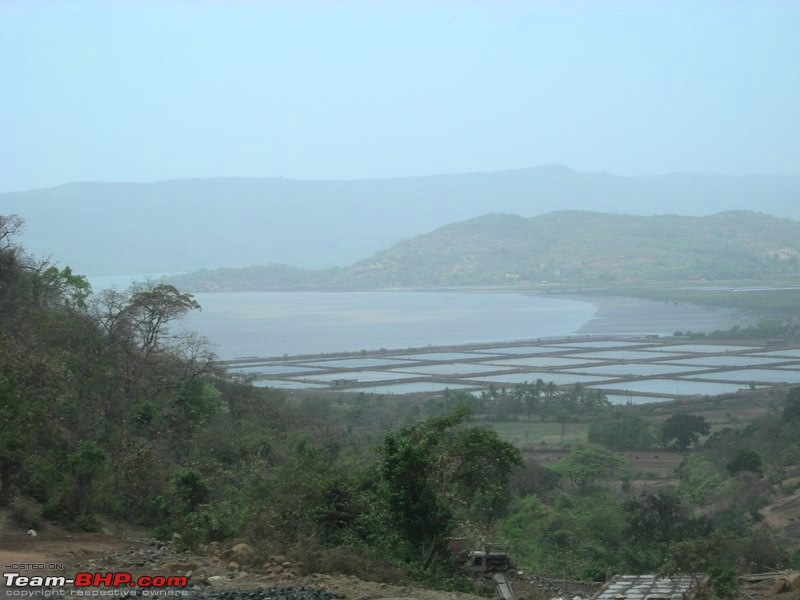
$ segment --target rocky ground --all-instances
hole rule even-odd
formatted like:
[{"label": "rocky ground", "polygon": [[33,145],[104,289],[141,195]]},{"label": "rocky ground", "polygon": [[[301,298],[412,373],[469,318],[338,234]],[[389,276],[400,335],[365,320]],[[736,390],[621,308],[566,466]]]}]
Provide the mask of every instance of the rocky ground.
[{"label": "rocky ground", "polygon": [[[209,544],[198,552],[188,553],[180,550],[180,539],[169,544],[149,539],[140,531],[115,526],[98,533],[73,533],[50,527],[34,536],[19,528],[9,525],[8,515],[0,511],[0,563],[8,573],[12,565],[33,565],[33,570],[12,569],[30,576],[63,575],[71,578],[78,572],[127,572],[135,576],[185,576],[189,580],[185,591],[192,597],[214,600],[486,600],[485,596],[429,589],[409,582],[365,580],[355,575],[315,573],[306,565],[283,555],[262,556],[247,544]],[[800,571],[742,577],[742,597],[751,600],[800,600]],[[529,577],[514,583],[517,600],[561,600],[575,596],[589,597],[591,590],[573,591],[568,595],[552,582],[541,578]],[[183,596],[183,588],[162,594],[133,587],[116,596]],[[0,596],[20,597],[19,590],[5,589],[0,579]]]},{"label": "rocky ground", "polygon": [[89,571],[104,570],[126,570],[136,574],[185,575],[189,580],[189,589],[194,592],[207,594],[234,590],[283,589],[322,590],[348,599],[359,600],[390,598],[414,598],[420,600],[470,600],[478,596],[446,593],[415,587],[363,580],[353,576],[307,573],[306,565],[281,555],[274,555],[261,560],[250,545],[242,543],[227,546],[217,543],[208,544],[198,553],[179,552],[177,544],[166,544],[155,541],[149,541],[136,547],[87,557],[76,562],[80,569]]},{"label": "rocky ground", "polygon": [[[333,600],[340,598],[351,600],[407,599],[412,600],[487,600],[479,595],[438,591],[412,585],[363,580],[354,575],[309,573],[307,566],[279,554],[262,558],[248,544],[208,544],[201,552],[187,553],[179,550],[179,540],[167,544],[147,538],[139,531],[127,528],[107,528],[101,533],[71,533],[51,527],[33,536],[9,524],[8,514],[0,514],[0,566],[16,564],[45,565],[22,574],[35,576],[60,575],[70,577],[81,571],[96,572],[125,571],[136,577],[146,575],[186,576],[188,580],[187,590],[194,596],[234,600]],[[127,595],[135,595],[142,591],[131,587]]]}]

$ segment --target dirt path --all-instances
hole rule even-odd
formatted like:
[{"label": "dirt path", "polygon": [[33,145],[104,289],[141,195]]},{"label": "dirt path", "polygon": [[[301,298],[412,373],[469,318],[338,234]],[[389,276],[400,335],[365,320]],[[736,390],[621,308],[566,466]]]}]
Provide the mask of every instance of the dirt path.
[{"label": "dirt path", "polygon": [[[44,564],[46,569],[52,571],[69,570],[76,561],[95,555],[99,556],[109,552],[117,551],[129,547],[132,543],[116,536],[93,533],[42,535],[31,537],[23,533],[7,533],[0,536],[0,565],[8,572],[8,564]],[[65,565],[62,569],[48,565]]]},{"label": "dirt path", "polygon": [[795,538],[800,534],[800,490],[791,495],[783,497],[768,505],[760,509],[760,513],[763,517],[765,522],[771,527],[777,529],[782,530],[789,536]]}]

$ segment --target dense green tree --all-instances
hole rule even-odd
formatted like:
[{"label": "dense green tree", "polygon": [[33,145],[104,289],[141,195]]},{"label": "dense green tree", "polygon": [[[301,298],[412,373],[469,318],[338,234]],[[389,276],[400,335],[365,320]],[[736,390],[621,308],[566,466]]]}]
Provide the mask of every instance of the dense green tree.
[{"label": "dense green tree", "polygon": [[762,472],[762,459],[760,454],[756,451],[750,448],[738,448],[733,456],[726,466],[729,473],[733,475],[743,471],[747,471],[759,474]]},{"label": "dense green tree", "polygon": [[554,471],[569,479],[576,488],[590,488],[600,481],[607,480],[616,474],[623,465],[623,460],[618,456],[598,448],[579,446],[570,452],[568,456],[562,459],[552,467]]},{"label": "dense green tree", "polygon": [[797,424],[800,423],[800,387],[793,387],[787,395],[786,402],[783,412],[783,419],[788,422]]},{"label": "dense green tree", "polygon": [[546,498],[531,495],[522,498],[508,516],[500,522],[498,529],[501,536],[512,544],[518,565],[525,571],[549,577],[588,580],[602,580],[607,567],[624,568],[620,562],[625,522],[621,504],[614,495],[604,490],[596,490],[589,494],[569,495],[562,492]]},{"label": "dense green tree", "polygon": [[107,458],[105,451],[95,441],[81,440],[74,452],[68,456],[68,462],[74,481],[74,490],[76,497],[74,503],[74,508],[79,516],[86,516],[91,511],[92,487]]},{"label": "dense green tree", "polygon": [[627,560],[630,565],[640,571],[657,570],[667,558],[670,546],[674,543],[708,536],[712,530],[711,522],[704,518],[694,518],[675,492],[669,490],[663,490],[656,494],[646,494],[638,498],[627,501],[623,506],[626,517],[626,527],[625,532]]},{"label": "dense green tree", "polygon": [[36,439],[37,423],[42,414],[42,407],[37,403],[23,399],[16,391],[11,382],[0,380],[0,506],[6,504],[11,498],[26,457],[35,446]]},{"label": "dense green tree", "polygon": [[200,473],[193,469],[181,469],[173,475],[173,483],[177,502],[182,512],[187,513],[194,511],[198,506],[207,502],[210,494],[208,487],[204,482]]},{"label": "dense green tree", "polygon": [[710,430],[710,426],[704,417],[686,413],[679,413],[673,415],[664,422],[662,426],[662,440],[665,446],[674,443],[677,448],[683,450],[696,441],[700,436],[709,434]]},{"label": "dense green tree", "polygon": [[512,469],[521,463],[519,452],[511,445],[500,440],[495,431],[465,426],[470,410],[464,405],[450,416],[431,418],[406,428],[388,433],[382,446],[379,468],[389,518],[405,544],[404,559],[428,566],[445,551],[447,538],[456,521],[456,516],[470,515],[476,518],[491,516],[502,510],[508,499],[508,480]]},{"label": "dense green tree", "polygon": [[386,499],[391,520],[406,544],[405,559],[414,562],[421,562],[426,566],[444,550],[447,537],[454,524],[454,516],[451,507],[437,493],[434,483],[430,478],[435,462],[435,441],[426,436],[419,437],[415,432],[406,430],[387,434],[382,450],[382,459],[380,473],[386,487]]},{"label": "dense green tree", "polygon": [[683,458],[679,465],[674,471],[679,480],[678,490],[681,496],[696,504],[703,505],[709,502],[725,478],[724,472],[704,455],[690,454]]}]

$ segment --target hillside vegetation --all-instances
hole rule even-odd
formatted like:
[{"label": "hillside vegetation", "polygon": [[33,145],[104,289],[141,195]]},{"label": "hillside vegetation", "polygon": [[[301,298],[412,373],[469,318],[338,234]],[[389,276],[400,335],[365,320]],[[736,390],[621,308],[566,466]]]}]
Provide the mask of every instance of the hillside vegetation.
[{"label": "hillside vegetation", "polygon": [[489,215],[441,228],[429,234],[400,242],[391,248],[355,265],[348,274],[353,280],[394,285],[493,284],[516,282],[599,282],[656,280],[663,281],[757,278],[800,274],[800,223],[751,212],[728,212],[702,218],[669,215],[649,217],[566,211],[526,219],[513,215]]},{"label": "hillside vegetation", "polygon": [[195,290],[234,289],[262,289],[292,286],[343,286],[360,287],[482,285],[508,285],[538,283],[598,284],[644,282],[706,281],[740,279],[763,280],[800,277],[800,222],[747,211],[730,211],[706,217],[666,215],[649,217],[577,211],[562,211],[530,218],[506,214],[491,214],[442,227],[424,235],[406,239],[346,269],[314,271],[280,270],[275,266],[198,272],[170,280]]},{"label": "hillside vegetation", "polygon": [[[555,578],[603,579],[605,573],[710,572],[717,598],[733,597],[736,573],[797,566],[800,556],[794,529],[773,527],[759,510],[796,492],[799,459],[800,388],[779,391],[765,416],[751,418],[741,414],[736,426],[713,432],[703,417],[686,414],[690,406],[670,406],[676,413],[664,419],[636,407],[612,407],[601,393],[577,385],[569,390],[541,380],[509,388],[492,388],[480,397],[461,392],[411,401],[368,394],[293,395],[256,387],[219,369],[203,343],[191,335],[176,335],[171,325],[199,305],[192,296],[166,284],[150,284],[91,296],[85,278],[27,255],[13,240],[20,221],[0,216],[0,507],[8,509],[18,527],[46,530],[53,521],[75,529],[97,530],[100,516],[149,528],[153,535],[195,550],[211,542],[245,540],[255,546],[254,566],[277,551],[301,562],[308,571],[347,569],[382,580],[398,570],[450,587],[470,587],[446,549],[449,536],[466,536],[473,548],[488,540],[508,540],[525,571]],[[527,460],[494,429],[477,426],[473,416],[491,422],[558,424],[560,457],[548,466]],[[674,476],[676,484],[638,490],[620,453],[655,449],[686,454]],[[588,425],[587,440],[596,445],[567,447],[566,427]]]}]

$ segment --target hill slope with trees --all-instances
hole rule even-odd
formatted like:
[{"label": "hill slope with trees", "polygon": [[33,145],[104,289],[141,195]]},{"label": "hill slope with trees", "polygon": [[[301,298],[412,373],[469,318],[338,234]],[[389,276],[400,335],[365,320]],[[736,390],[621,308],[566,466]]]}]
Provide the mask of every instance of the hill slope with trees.
[{"label": "hill slope with trees", "polygon": [[495,284],[520,281],[585,282],[669,281],[762,278],[800,274],[800,223],[751,212],[733,211],[705,217],[666,215],[650,217],[566,211],[526,219],[513,215],[489,215],[444,227],[428,234],[403,241],[350,269],[347,274],[354,281],[385,283],[392,285]]},{"label": "hill slope with trees", "polygon": [[[644,407],[611,407],[601,394],[578,385],[571,390],[543,382],[493,389],[480,397],[462,392],[404,402],[396,396],[287,394],[251,386],[246,378],[221,371],[202,342],[191,335],[174,336],[170,325],[199,306],[193,297],[168,284],[152,284],[91,296],[85,278],[27,255],[13,240],[20,221],[0,215],[0,504],[23,530],[47,528],[53,521],[75,529],[96,530],[99,516],[146,527],[161,540],[177,539],[187,549],[245,539],[255,547],[254,566],[276,551],[299,559],[310,572],[343,564],[361,574],[370,566],[386,564],[451,587],[470,587],[446,549],[448,537],[463,535],[474,545],[497,538],[511,541],[517,561],[532,573],[557,578],[601,579],[607,569],[620,573],[709,571],[718,597],[732,597],[720,586],[743,570],[800,567],[797,538],[761,520],[767,503],[797,492],[799,389],[781,391],[782,412],[772,405],[765,417],[711,433],[702,419],[672,416],[658,429]],[[590,421],[589,441],[609,447],[568,447],[550,468],[529,460],[492,428],[475,426],[470,415],[561,424],[561,447],[567,420]],[[618,451],[655,447],[687,453],[675,475],[678,484],[636,494]]]},{"label": "hill slope with trees", "polygon": [[311,271],[274,266],[200,272],[169,278],[181,286],[197,290],[267,289],[273,287],[312,286],[386,287],[470,285],[508,285],[544,282],[594,284],[649,282],[707,281],[739,279],[765,280],[800,276],[800,222],[752,212],[733,211],[702,217],[669,215],[641,216],[575,211],[562,211],[530,218],[507,214],[491,214],[442,227],[424,235],[406,239],[348,268]]}]

